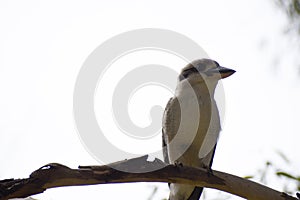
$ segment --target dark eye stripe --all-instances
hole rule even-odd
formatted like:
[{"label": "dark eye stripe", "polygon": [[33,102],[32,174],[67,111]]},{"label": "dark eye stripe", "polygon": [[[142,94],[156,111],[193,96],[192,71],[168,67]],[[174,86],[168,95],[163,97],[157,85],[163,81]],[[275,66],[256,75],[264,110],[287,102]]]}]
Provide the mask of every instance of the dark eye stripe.
[{"label": "dark eye stripe", "polygon": [[192,74],[197,73],[199,73],[199,71],[194,67],[187,69],[183,71],[182,72],[179,77],[179,79],[180,81],[187,78]]}]

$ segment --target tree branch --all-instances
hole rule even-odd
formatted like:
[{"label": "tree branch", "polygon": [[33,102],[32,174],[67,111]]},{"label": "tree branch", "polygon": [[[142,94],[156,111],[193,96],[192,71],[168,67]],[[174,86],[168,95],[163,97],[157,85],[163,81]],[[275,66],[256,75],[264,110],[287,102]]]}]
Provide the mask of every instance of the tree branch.
[{"label": "tree branch", "polygon": [[[218,189],[247,199],[254,200],[296,200],[298,199],[290,196],[249,180],[225,173],[217,171],[213,171],[213,175],[206,172],[206,170],[183,166],[167,165],[158,159],[156,159],[152,162],[147,162],[147,156],[146,156],[118,162],[102,166],[81,166],[77,169],[72,169],[60,164],[54,163],[48,164],[33,172],[28,178],[22,179],[8,179],[0,181],[0,200],[6,200],[10,198],[18,198],[25,197],[43,192],[47,189],[56,187],[114,183],[143,182],[168,182],[188,184]],[[141,172],[139,173],[130,173],[125,171]],[[116,170],[117,169],[124,169],[124,171]],[[159,169],[154,171],[154,169]]]}]

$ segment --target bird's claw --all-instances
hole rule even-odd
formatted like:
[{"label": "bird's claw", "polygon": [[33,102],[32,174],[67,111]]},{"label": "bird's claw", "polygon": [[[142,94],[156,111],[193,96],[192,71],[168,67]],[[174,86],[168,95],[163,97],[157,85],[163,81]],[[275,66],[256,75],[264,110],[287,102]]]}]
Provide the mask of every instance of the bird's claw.
[{"label": "bird's claw", "polygon": [[208,176],[213,176],[213,172],[211,168],[209,167],[204,167],[204,169],[206,169]]},{"label": "bird's claw", "polygon": [[177,167],[183,167],[183,164],[180,162],[176,162],[173,164]]}]

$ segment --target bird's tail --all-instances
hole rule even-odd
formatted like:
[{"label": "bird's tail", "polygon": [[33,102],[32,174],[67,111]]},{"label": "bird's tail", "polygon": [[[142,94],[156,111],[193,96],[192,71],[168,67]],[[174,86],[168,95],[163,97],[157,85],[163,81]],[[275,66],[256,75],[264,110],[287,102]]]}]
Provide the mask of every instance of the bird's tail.
[{"label": "bird's tail", "polygon": [[199,200],[201,195],[203,191],[203,187],[195,187],[193,191],[189,197],[188,200]]},{"label": "bird's tail", "polygon": [[[199,200],[203,190],[203,187],[193,187],[191,188],[190,186],[184,185],[179,186],[177,185],[174,186],[177,187],[175,190],[175,188],[173,186],[174,189],[176,192],[173,191],[170,192],[170,195],[168,200]],[[179,189],[179,190],[176,191],[176,190],[177,189]],[[190,194],[189,196],[187,195]],[[183,187],[185,188],[182,188]]]}]

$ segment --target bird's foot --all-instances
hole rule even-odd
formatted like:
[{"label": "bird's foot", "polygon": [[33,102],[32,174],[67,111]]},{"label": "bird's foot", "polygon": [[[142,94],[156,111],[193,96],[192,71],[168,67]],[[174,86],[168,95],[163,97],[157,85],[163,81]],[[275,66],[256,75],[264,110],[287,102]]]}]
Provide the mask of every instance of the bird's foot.
[{"label": "bird's foot", "polygon": [[211,168],[212,167],[205,166],[202,168],[206,169],[208,176],[213,176],[213,172]]},{"label": "bird's foot", "polygon": [[173,164],[177,167],[183,167],[183,164],[180,162],[176,162]]}]

